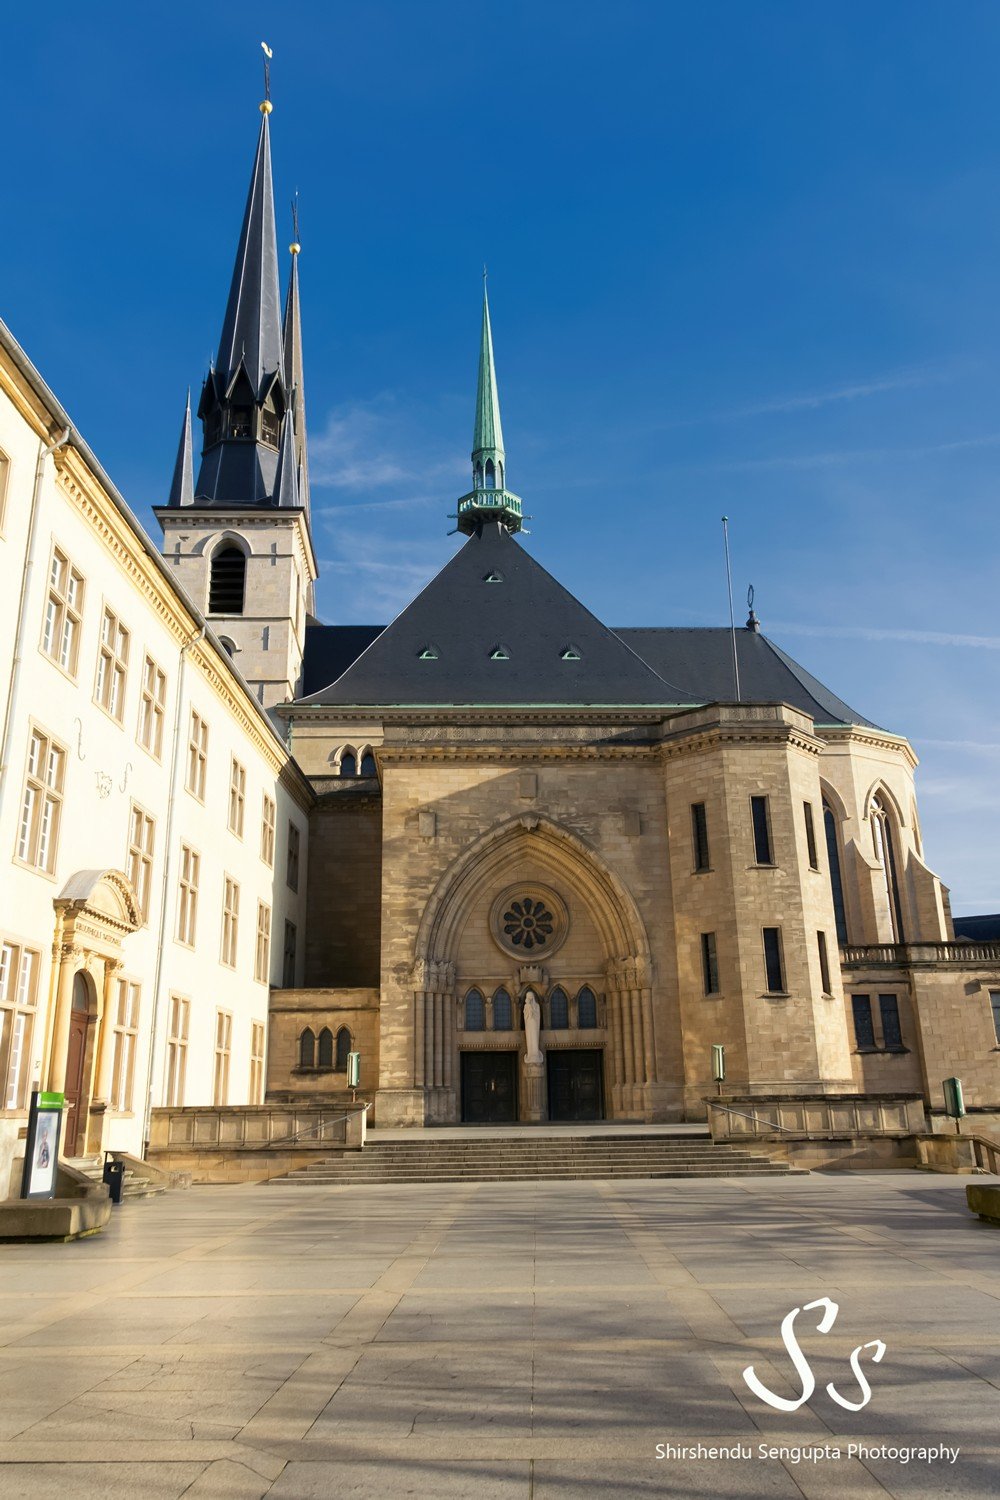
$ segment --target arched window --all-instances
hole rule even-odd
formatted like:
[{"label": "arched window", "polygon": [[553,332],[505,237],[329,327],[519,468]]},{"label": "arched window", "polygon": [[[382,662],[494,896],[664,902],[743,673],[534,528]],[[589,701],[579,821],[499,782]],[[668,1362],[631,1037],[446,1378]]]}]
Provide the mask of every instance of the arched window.
[{"label": "arched window", "polygon": [[550,1029],[555,1030],[569,1029],[569,1013],[568,998],[565,992],[561,987],[557,986],[552,992],[549,1000],[550,1016]]},{"label": "arched window", "polygon": [[846,914],[840,855],[840,843],[837,817],[829,801],[824,796],[822,805],[829,870],[838,941],[843,947],[848,941]]},{"label": "arched window", "polygon": [[872,799],[871,820],[875,856],[882,868],[894,942],[901,943],[905,941],[897,861],[891,817],[887,803],[880,793]]},{"label": "arched window", "polygon": [[469,1031],[483,1031],[485,1027],[485,1010],[483,996],[478,990],[472,989],[466,995],[464,1005],[464,1030]]},{"label": "arched window", "polygon": [[324,1027],[318,1035],[317,1064],[320,1068],[330,1068],[333,1064],[333,1036],[329,1027]]},{"label": "arched window", "polygon": [[577,1024],[580,1029],[595,1029],[598,1025],[596,996],[589,986],[584,986],[579,992],[577,998]]},{"label": "arched window", "polygon": [[336,1042],[336,1068],[340,1071],[346,1071],[348,1064],[348,1057],[352,1047],[352,1038],[348,1027],[340,1027],[337,1033]]},{"label": "arched window", "polygon": [[361,760],[359,774],[361,777],[374,778],[378,775],[374,756],[370,749],[363,754]]},{"label": "arched window", "polygon": [[485,468],[485,487],[492,490],[495,486],[495,470],[493,460],[487,460]]},{"label": "arched window", "polygon": [[346,748],[341,757],[340,766],[340,775],[343,777],[355,777],[357,774],[357,759],[354,751]]},{"label": "arched window", "polygon": [[244,553],[234,545],[220,547],[213,555],[211,562],[209,596],[209,614],[242,614],[244,608],[246,559]]},{"label": "arched window", "polygon": [[508,1031],[512,1029],[512,1005],[510,993],[504,988],[498,988],[493,997],[493,1030],[498,1031]]},{"label": "arched window", "polygon": [[218,639],[229,657],[234,658],[237,649],[235,643],[228,637],[222,636]]},{"label": "arched window", "polygon": [[299,1040],[299,1066],[303,1068],[311,1068],[315,1066],[315,1037],[313,1031],[307,1027],[301,1034]]}]

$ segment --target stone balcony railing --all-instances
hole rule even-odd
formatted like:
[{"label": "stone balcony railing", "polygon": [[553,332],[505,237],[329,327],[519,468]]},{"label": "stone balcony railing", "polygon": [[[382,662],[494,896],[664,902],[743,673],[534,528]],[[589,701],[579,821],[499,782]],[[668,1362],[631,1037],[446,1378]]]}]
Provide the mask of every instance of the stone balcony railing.
[{"label": "stone balcony railing", "polygon": [[206,1106],[154,1108],[152,1112],[150,1148],[153,1153],[160,1151],[305,1151],[323,1148],[355,1148],[364,1144],[364,1108],[348,1111],[304,1105],[280,1103],[260,1106]]},{"label": "stone balcony railing", "polygon": [[959,967],[969,967],[983,965],[1000,965],[1000,942],[972,942],[959,941],[909,944],[887,944],[856,946],[849,945],[841,948],[841,963],[845,968],[894,968],[944,964]]}]

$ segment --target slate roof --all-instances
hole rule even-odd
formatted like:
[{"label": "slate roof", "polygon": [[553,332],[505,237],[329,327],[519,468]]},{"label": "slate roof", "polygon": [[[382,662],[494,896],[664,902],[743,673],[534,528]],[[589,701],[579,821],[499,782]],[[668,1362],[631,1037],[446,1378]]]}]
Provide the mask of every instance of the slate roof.
[{"label": "slate roof", "polygon": [[[452,705],[674,706],[733,700],[732,637],[728,628],[606,628],[502,528],[492,524],[473,536],[389,627],[308,625],[302,702],[315,704]],[[824,724],[871,724],[760,633],[737,630],[742,698],[751,701],[786,701]],[[508,660],[491,659],[498,647],[508,652]],[[579,653],[580,661],[562,659],[566,649]],[[426,650],[437,652],[435,659],[421,660]],[[484,581],[498,573],[502,582]]]},{"label": "slate roof", "polygon": [[953,922],[956,939],[964,939],[976,942],[1000,941],[1000,913],[962,917],[954,917]]}]

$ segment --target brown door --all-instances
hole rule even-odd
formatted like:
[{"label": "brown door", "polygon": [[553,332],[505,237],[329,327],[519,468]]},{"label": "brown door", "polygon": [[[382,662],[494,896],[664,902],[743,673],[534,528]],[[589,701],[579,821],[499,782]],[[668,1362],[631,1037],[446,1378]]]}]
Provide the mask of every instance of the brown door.
[{"label": "brown door", "polygon": [[75,1009],[71,1015],[65,1090],[66,1109],[65,1122],[64,1153],[68,1156],[79,1155],[78,1140],[80,1133],[84,1088],[84,1070],[89,1016]]}]

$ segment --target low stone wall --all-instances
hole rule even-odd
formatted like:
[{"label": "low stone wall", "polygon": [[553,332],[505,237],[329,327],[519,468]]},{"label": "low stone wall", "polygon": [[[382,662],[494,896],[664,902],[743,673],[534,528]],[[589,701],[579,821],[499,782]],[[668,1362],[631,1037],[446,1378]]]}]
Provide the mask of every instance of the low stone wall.
[{"label": "low stone wall", "polygon": [[188,1174],[193,1183],[232,1183],[261,1182],[293,1171],[340,1151],[361,1149],[365,1142],[367,1113],[364,1108],[347,1112],[273,1103],[265,1106],[162,1108],[152,1110],[151,1137],[146,1161],[166,1171]]},{"label": "low stone wall", "polygon": [[967,1202],[971,1211],[987,1222],[1000,1225],[1000,1186],[984,1184],[968,1186],[966,1190]]},{"label": "low stone wall", "polygon": [[96,1183],[76,1169],[60,1162],[57,1168],[58,1197],[46,1200],[8,1199],[0,1203],[0,1241],[35,1240],[67,1240],[99,1232],[110,1220],[112,1207],[107,1186],[103,1183]]},{"label": "low stone wall", "polygon": [[712,1139],[718,1142],[748,1144],[792,1165],[812,1169],[861,1169],[912,1168],[918,1164],[916,1137],[925,1127],[923,1099],[918,1093],[881,1096],[849,1094],[798,1095],[719,1095],[705,1100]]}]

